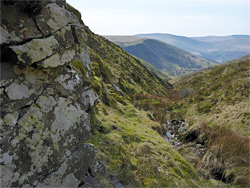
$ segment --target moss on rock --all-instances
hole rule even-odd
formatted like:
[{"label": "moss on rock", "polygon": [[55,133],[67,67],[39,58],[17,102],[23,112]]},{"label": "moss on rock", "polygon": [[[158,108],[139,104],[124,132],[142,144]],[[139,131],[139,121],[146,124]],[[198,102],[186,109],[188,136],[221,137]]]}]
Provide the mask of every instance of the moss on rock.
[{"label": "moss on rock", "polygon": [[66,11],[67,9],[70,13],[71,12],[78,17],[80,23],[83,24],[84,24],[84,23],[81,18],[81,13],[76,9],[69,4],[67,2],[66,7]]},{"label": "moss on rock", "polygon": [[84,78],[87,76],[87,69],[84,67],[82,62],[76,59],[73,59],[70,63],[73,67],[74,68],[82,74]]}]

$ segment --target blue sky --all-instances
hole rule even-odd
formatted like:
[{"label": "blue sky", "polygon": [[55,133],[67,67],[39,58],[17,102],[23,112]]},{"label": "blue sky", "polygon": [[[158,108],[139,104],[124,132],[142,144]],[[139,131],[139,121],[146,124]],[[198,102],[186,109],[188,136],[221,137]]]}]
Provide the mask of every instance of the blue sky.
[{"label": "blue sky", "polygon": [[188,36],[226,35],[237,34],[250,34],[250,0],[67,0],[67,2],[76,8],[81,12],[84,23],[94,32],[101,35],[132,35],[140,33],[167,33]]}]

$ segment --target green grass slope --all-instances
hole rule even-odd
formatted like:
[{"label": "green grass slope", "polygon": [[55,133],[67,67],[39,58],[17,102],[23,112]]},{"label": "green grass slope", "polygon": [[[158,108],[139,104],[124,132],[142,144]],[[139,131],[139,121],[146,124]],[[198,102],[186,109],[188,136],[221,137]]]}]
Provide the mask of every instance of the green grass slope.
[{"label": "green grass slope", "polygon": [[189,73],[194,72],[203,68],[209,67],[216,64],[209,61],[199,57],[175,47],[159,41],[155,40],[136,37],[122,36],[105,36],[105,37],[119,45],[126,51],[131,54],[149,63],[155,67],[163,72],[168,74],[172,78],[178,77]]},{"label": "green grass slope", "polygon": [[250,129],[247,122],[250,120],[249,105],[249,82],[250,60],[230,64],[228,65],[223,65],[199,72],[183,77],[175,83],[175,88],[181,90],[182,95],[188,95],[176,106],[185,112],[185,118],[189,120],[190,123],[200,120],[204,120],[210,123],[211,125],[215,124],[223,126],[230,126],[234,130],[243,135],[249,135]]},{"label": "green grass slope", "polygon": [[157,121],[162,122],[175,119],[179,120],[184,119],[187,125],[187,131],[182,134],[178,134],[179,139],[184,143],[178,150],[181,154],[185,158],[194,165],[197,170],[207,178],[215,178],[224,182],[245,187],[249,184],[249,143],[250,145],[249,134],[250,130],[249,123],[250,118],[249,107],[250,102],[249,95],[249,84],[250,60],[226,65],[222,65],[195,73],[181,78],[174,84],[174,89],[165,96],[141,95],[136,96],[136,104],[143,109],[150,110]]},{"label": "green grass slope", "polygon": [[102,77],[102,81],[106,84],[114,85],[120,88],[124,95],[131,97],[138,93],[150,93],[158,95],[166,94],[166,90],[173,86],[160,78],[152,72],[145,67],[138,59],[130,55],[117,45],[113,43],[101,36],[95,34],[88,30],[88,45],[93,69],[97,77]]},{"label": "green grass slope", "polygon": [[229,61],[224,62],[223,64],[227,64],[236,63],[244,61],[250,60],[250,54],[248,55],[246,55],[237,59],[236,59]]},{"label": "green grass slope", "polygon": [[[108,167],[110,175],[118,177],[125,187],[198,187],[201,185],[206,186],[210,181],[203,180],[191,165],[175,151],[169,143],[154,130],[160,127],[159,123],[153,121],[148,118],[146,112],[137,110],[133,105],[129,104],[126,105],[118,104],[118,110],[108,107],[101,103],[100,103],[96,110],[96,126],[94,130],[92,139],[89,142],[95,145],[97,156],[96,160],[102,160]],[[105,178],[99,176],[100,182],[104,181]]]},{"label": "green grass slope", "polygon": [[[182,157],[172,147],[156,130],[160,130],[163,128],[160,124],[149,119],[147,112],[136,109],[132,103],[136,94],[143,94],[164,95],[168,93],[167,89],[172,87],[169,83],[161,79],[142,65],[140,61],[127,53],[118,46],[109,41],[103,37],[95,34],[88,29],[88,44],[92,66],[94,73],[94,86],[100,97],[100,101],[94,110],[95,116],[92,120],[94,127],[92,131],[93,135],[89,142],[95,145],[96,153],[96,161],[102,161],[107,167],[111,177],[118,177],[122,184],[128,187],[187,187],[212,186],[216,183],[202,179],[193,167]],[[96,178],[103,187],[110,187],[110,179],[105,176],[100,175]]]},{"label": "green grass slope", "polygon": [[[181,114],[189,126],[189,135],[198,135],[194,139],[197,143],[201,143],[205,145],[207,150],[204,156],[196,162],[196,167],[205,174],[219,174],[224,180],[233,184],[237,184],[241,187],[247,187],[249,184],[249,144],[250,128],[249,124],[250,118],[250,114],[249,110],[250,102],[249,94],[250,88],[249,76],[250,70],[250,60],[239,62],[222,65],[195,73],[181,78],[174,84],[176,89],[178,89],[183,98],[176,102],[172,106],[172,114],[176,113]],[[190,156],[190,151],[188,155]]]},{"label": "green grass slope", "polygon": [[[250,142],[249,138],[250,132],[249,122],[250,118],[249,108],[250,100],[249,95],[250,85],[249,81],[250,65],[250,60],[219,66],[182,77],[175,82],[174,89],[165,96],[143,95],[137,95],[137,105],[142,108],[151,110],[156,120],[160,122],[166,122],[166,119],[175,119],[179,120],[184,119],[187,124],[187,132],[178,136],[183,141],[184,145],[178,150],[187,160],[193,164],[198,171],[208,178],[216,178],[228,183],[245,187],[249,184],[249,146]],[[201,153],[196,149],[200,147],[206,148]]]},{"label": "green grass slope", "polygon": [[[77,61],[72,62],[72,65],[84,75],[85,82],[90,82],[91,85],[100,96],[100,101],[91,112],[93,115],[91,120],[92,124],[92,137],[88,142],[94,144],[96,153],[95,164],[104,164],[95,176],[98,183],[104,187],[113,187],[111,180],[112,177],[117,177],[122,184],[127,187],[211,187],[224,185],[219,182],[211,181],[206,180],[200,177],[196,170],[182,157],[172,147],[158,132],[163,129],[162,125],[149,119],[147,112],[136,109],[132,102],[134,102],[134,96],[139,94],[166,95],[169,91],[167,90],[173,86],[160,78],[150,71],[137,59],[127,53],[118,46],[107,40],[103,37],[96,35],[86,27],[85,29],[88,34],[88,46],[93,73],[93,77],[89,77],[81,64]],[[105,174],[105,168],[110,172]]]},{"label": "green grass slope", "polygon": [[149,63],[143,60],[138,58],[142,64],[146,67],[151,71],[164,80],[167,81],[171,80],[171,79],[167,74],[162,71],[161,71],[153,66]]}]

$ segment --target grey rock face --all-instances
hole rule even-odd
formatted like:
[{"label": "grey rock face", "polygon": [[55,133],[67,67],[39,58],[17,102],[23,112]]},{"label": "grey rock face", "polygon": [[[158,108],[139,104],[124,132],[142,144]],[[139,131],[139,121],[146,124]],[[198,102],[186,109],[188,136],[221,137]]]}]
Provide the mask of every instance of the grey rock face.
[{"label": "grey rock face", "polygon": [[85,188],[91,188],[89,187],[98,188],[104,188],[104,187],[100,185],[96,179],[97,178],[95,178],[91,176],[86,176],[84,179],[83,183],[85,184],[80,187]]},{"label": "grey rock face", "polygon": [[166,137],[171,138],[172,136],[170,132],[168,130],[166,133]]},{"label": "grey rock face", "polygon": [[90,168],[93,175],[94,176],[101,176],[106,178],[110,176],[109,175],[108,167],[104,164],[105,163],[99,160],[98,160],[96,161],[92,164]]},{"label": "grey rock face", "polygon": [[113,184],[115,188],[124,188],[124,186],[122,185],[117,177],[114,177],[112,180],[112,184]]},{"label": "grey rock face", "polygon": [[[78,187],[79,183],[79,179],[83,179],[83,175],[80,173],[88,170],[88,166],[85,164],[87,164],[91,163],[94,157],[93,150],[94,150],[93,145],[89,144],[84,144],[78,151],[71,154],[70,155],[61,165],[59,169],[49,175],[49,176],[46,180],[41,183],[38,184],[37,187]],[[65,176],[66,173],[66,178]]]},{"label": "grey rock face", "polygon": [[167,131],[165,136],[165,140],[169,142],[175,149],[179,148],[181,146],[181,142],[179,141],[178,136],[185,132],[186,130],[185,125],[185,121],[183,120],[179,121],[175,120],[170,121],[168,119],[166,123],[167,125]]},{"label": "grey rock face", "polygon": [[2,17],[1,18],[1,28],[0,26],[1,32],[1,45],[4,44],[15,43],[19,43],[25,40],[28,40],[34,38],[38,38],[42,36],[41,32],[39,30],[36,26],[35,22],[31,19],[29,18],[28,14],[27,14],[23,12],[15,6],[0,4],[2,5],[1,12]]},{"label": "grey rock face", "polygon": [[1,172],[0,183],[1,187],[77,187],[84,178],[87,171],[93,162],[95,154],[93,146],[84,142],[89,138],[91,126],[90,122],[91,116],[88,112],[94,105],[98,97],[90,86],[85,84],[83,75],[73,68],[70,63],[73,59],[77,59],[87,71],[87,75],[92,76],[89,57],[86,45],[87,36],[84,25],[79,24],[77,17],[57,4],[47,2],[43,6],[39,14],[31,15],[25,13],[14,4],[2,4],[1,40],[2,54],[0,88],[1,102],[0,134],[1,144]]}]

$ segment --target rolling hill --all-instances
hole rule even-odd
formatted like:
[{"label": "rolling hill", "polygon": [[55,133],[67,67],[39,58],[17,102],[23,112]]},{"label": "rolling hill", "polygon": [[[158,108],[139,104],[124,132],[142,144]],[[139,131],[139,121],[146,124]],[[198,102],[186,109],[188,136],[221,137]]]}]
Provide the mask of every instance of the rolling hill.
[{"label": "rolling hill", "polygon": [[131,54],[149,63],[161,71],[168,74],[172,78],[178,77],[189,73],[197,71],[201,69],[216,65],[216,64],[212,62],[199,57],[180,49],[162,42],[157,40],[128,36],[105,36],[106,38],[122,47],[126,51]]},{"label": "rolling hill", "polygon": [[139,59],[142,64],[158,76],[162,79],[166,81],[168,81],[172,79],[165,73],[156,68],[149,63],[141,59],[137,58],[138,59]]},{"label": "rolling hill", "polygon": [[176,109],[181,107],[187,119],[191,122],[195,122],[199,120],[203,120],[208,122],[212,125],[218,124],[222,126],[230,126],[235,131],[245,136],[249,135],[249,127],[245,118],[249,118],[249,110],[247,106],[249,103],[249,80],[250,60],[246,60],[240,62],[232,63],[218,66],[182,77],[183,78],[178,79],[174,85],[185,97],[177,106],[180,105]]},{"label": "rolling hill", "polygon": [[163,80],[145,67],[140,60],[136,58],[125,52],[122,48],[103,37],[95,34],[88,29],[88,44],[92,66],[96,76],[99,77],[101,76],[104,83],[114,85],[120,88],[124,95],[131,97],[137,93],[144,93],[146,92],[154,94],[166,94],[166,89],[172,88],[171,84]]},{"label": "rolling hill", "polygon": [[250,60],[250,55],[245,55],[247,56],[240,57],[240,58],[225,62],[223,64],[237,63],[240,62]]},{"label": "rolling hill", "polygon": [[170,44],[184,50],[209,60],[214,61],[220,63],[238,58],[242,56],[246,55],[250,53],[249,49],[250,39],[250,35],[241,35],[221,36],[217,36],[195,37],[191,37],[179,36],[170,34],[156,33],[151,34],[139,34],[134,36],[142,37],[159,40],[166,43]]}]

